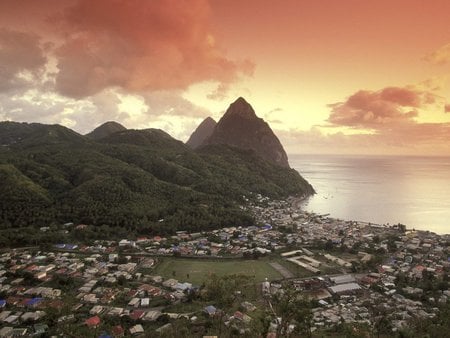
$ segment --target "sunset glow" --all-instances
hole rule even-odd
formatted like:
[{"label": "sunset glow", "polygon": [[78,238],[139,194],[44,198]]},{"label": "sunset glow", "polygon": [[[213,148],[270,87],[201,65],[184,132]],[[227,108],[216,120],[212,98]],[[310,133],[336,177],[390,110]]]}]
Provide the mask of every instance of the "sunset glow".
[{"label": "sunset glow", "polygon": [[196,126],[209,115],[217,120],[236,97],[243,96],[272,127],[289,153],[328,153],[450,155],[450,2],[446,0],[429,1],[407,0],[370,2],[353,0],[335,1],[316,0],[248,1],[167,0],[163,1],[131,0],[41,0],[0,0],[0,120],[7,120],[62,124],[84,134],[106,121],[114,120],[130,128],[161,128],[184,142]]}]

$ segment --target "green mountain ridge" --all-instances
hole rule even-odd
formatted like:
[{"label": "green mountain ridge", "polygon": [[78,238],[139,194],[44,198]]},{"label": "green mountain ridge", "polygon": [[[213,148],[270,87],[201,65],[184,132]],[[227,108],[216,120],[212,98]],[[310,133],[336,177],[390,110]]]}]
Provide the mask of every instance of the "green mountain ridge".
[{"label": "green mountain ridge", "polygon": [[126,130],[126,128],[122,125],[114,121],[108,121],[99,126],[89,133],[85,135],[87,137],[94,140],[98,140],[117,132]]},{"label": "green mountain ridge", "polygon": [[122,226],[145,233],[157,232],[163,229],[167,232],[182,229],[194,231],[232,225],[253,225],[253,218],[241,207],[244,203],[243,196],[251,197],[258,193],[275,198],[280,198],[290,195],[307,195],[315,191],[295,170],[274,165],[264,160],[251,151],[220,145],[210,145],[195,151],[163,131],[156,129],[115,131],[97,140],[79,134],[63,126],[6,122],[0,122],[0,228],[27,226],[31,225],[44,226],[57,222],[70,222],[102,225]]}]

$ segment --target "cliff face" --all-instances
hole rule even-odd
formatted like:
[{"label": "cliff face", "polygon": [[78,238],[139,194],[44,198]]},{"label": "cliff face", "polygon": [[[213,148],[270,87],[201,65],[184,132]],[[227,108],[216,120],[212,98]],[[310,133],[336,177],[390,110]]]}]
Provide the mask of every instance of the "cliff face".
[{"label": "cliff face", "polygon": [[205,140],[209,138],[213,132],[215,127],[217,124],[215,120],[210,117],[205,118],[201,123],[195,130],[191,135],[189,139],[186,143],[189,146],[194,149],[198,148],[201,144],[205,142]]},{"label": "cliff face", "polygon": [[229,107],[214,129],[210,137],[205,140],[202,145],[213,144],[225,144],[237,147],[243,149],[250,149],[256,152],[260,156],[265,159],[280,166],[289,168],[287,155],[280,142],[269,126],[262,118],[258,118],[250,104],[241,97],[234,101]]}]

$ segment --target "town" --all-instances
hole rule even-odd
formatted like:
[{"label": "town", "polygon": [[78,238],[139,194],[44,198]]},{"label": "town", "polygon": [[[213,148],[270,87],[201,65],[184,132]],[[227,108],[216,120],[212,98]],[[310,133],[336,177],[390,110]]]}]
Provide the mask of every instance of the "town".
[{"label": "town", "polygon": [[[450,236],[406,229],[405,225],[381,225],[355,221],[346,221],[302,211],[298,208],[298,200],[292,198],[282,201],[273,201],[259,195],[256,202],[248,205],[259,225],[248,227],[229,227],[207,232],[190,233],[179,231],[171,236],[124,238],[119,241],[95,240],[90,243],[58,243],[45,250],[37,246],[6,250],[0,253],[0,337],[57,336],[119,337],[124,336],[221,336],[231,332],[235,335],[276,337],[289,335],[295,328],[295,320],[282,329],[283,316],[277,310],[276,303],[284,293],[294,292],[311,305],[306,327],[310,335],[326,336],[330,332],[351,328],[354,332],[360,329],[388,335],[410,329],[410,323],[431,320],[438,317],[442,307],[449,303]],[[39,231],[84,232],[90,225],[66,224],[57,229],[45,227]],[[218,297],[214,290],[224,293]]]}]

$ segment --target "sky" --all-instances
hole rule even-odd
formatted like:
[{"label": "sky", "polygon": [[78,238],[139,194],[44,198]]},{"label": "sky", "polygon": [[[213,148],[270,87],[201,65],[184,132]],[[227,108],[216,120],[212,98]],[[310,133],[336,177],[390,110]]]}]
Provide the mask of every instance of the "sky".
[{"label": "sky", "polygon": [[269,123],[289,154],[316,153],[350,154],[425,155],[450,156],[450,0],[380,0],[376,1],[338,0],[230,0],[224,1],[184,0],[0,0],[0,120],[61,124],[84,134],[104,122],[114,120],[129,128],[161,128],[184,142],[200,122],[209,115],[217,120],[237,97],[242,96],[253,106],[257,114]]}]

